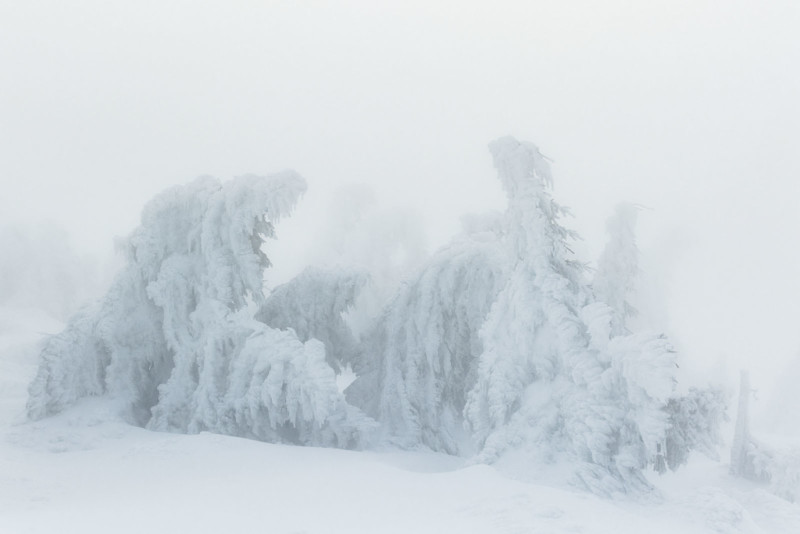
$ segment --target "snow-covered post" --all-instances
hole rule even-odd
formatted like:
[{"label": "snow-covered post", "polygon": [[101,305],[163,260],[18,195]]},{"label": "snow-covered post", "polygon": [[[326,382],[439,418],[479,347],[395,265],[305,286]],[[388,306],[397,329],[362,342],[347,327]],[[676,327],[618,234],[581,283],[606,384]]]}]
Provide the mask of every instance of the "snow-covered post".
[{"label": "snow-covered post", "polygon": [[730,470],[731,474],[744,477],[750,477],[754,474],[752,463],[748,456],[748,445],[751,440],[749,432],[749,417],[748,417],[750,390],[749,376],[747,372],[742,369],[740,377],[740,383],[738,409],[733,441],[732,445]]}]

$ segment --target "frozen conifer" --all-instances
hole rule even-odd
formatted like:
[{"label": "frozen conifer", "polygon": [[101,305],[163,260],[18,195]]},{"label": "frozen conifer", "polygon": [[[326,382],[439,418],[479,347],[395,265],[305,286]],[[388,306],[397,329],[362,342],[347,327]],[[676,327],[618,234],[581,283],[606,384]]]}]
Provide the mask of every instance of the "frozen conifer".
[{"label": "frozen conifer", "polygon": [[144,208],[141,225],[126,242],[127,265],[99,304],[74,317],[65,331],[47,341],[37,376],[31,386],[28,412],[33,419],[56,413],[86,395],[104,395],[120,404],[124,414],[136,423],[153,429],[189,432],[206,430],[273,441],[348,446],[358,443],[358,424],[367,420],[347,405],[336,384],[334,370],[326,363],[324,346],[317,340],[300,341],[293,332],[273,329],[253,319],[253,306],[263,302],[262,279],[269,260],[261,248],[264,239],[273,235],[275,222],[288,214],[306,187],[304,180],[291,171],[269,177],[243,176],[223,184],[212,178],[201,178],[158,195]]}]

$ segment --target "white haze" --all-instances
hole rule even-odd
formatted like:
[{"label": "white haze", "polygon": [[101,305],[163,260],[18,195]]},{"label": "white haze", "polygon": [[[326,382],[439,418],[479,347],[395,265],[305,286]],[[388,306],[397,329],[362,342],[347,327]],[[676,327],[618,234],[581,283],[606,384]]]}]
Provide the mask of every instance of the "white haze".
[{"label": "white haze", "polygon": [[[48,221],[67,234],[78,256],[108,257],[114,238],[135,228],[142,205],[161,189],[207,173],[221,178],[293,168],[307,178],[310,191],[294,217],[282,224],[274,247],[275,281],[282,280],[322,254],[317,249],[331,233],[348,227],[339,220],[328,220],[330,200],[341,186],[365,182],[375,194],[368,207],[409,239],[414,251],[435,249],[457,230],[461,214],[498,208],[504,204],[485,145],[506,133],[536,142],[554,162],[555,198],[576,214],[568,223],[585,238],[577,252],[594,263],[605,241],[604,221],[622,199],[648,207],[639,215],[639,240],[644,270],[640,307],[653,326],[666,330],[680,350],[683,365],[693,371],[734,373],[741,365],[749,368],[766,405],[773,383],[800,351],[799,163],[793,152],[800,143],[799,5],[792,1],[614,1],[608,2],[405,2],[390,6],[373,2],[0,2],[0,225],[16,228]],[[21,251],[5,242],[0,254],[7,266]],[[30,261],[45,261],[51,245],[44,239]],[[5,277],[22,280],[27,263]],[[358,243],[377,246],[365,235]]]}]

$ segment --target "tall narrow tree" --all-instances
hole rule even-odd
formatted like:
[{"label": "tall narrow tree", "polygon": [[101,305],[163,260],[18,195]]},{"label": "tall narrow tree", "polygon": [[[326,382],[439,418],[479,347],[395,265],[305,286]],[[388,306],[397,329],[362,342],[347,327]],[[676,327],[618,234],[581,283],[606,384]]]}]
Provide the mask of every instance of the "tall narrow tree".
[{"label": "tall narrow tree", "polygon": [[616,337],[612,328],[613,310],[603,303],[593,302],[583,278],[581,265],[575,261],[567,241],[575,235],[558,222],[566,211],[555,203],[550,193],[552,182],[549,165],[536,146],[507,137],[490,144],[495,166],[510,202],[505,218],[504,244],[509,263],[505,281],[481,331],[483,351],[479,359],[476,384],[470,393],[465,413],[481,449],[479,458],[491,462],[511,450],[521,450],[539,462],[567,461],[575,467],[575,480],[602,494],[647,486],[641,471],[664,437],[668,423],[664,408],[674,388],[674,354],[664,336],[645,334]]},{"label": "tall narrow tree", "polygon": [[626,323],[628,318],[636,315],[636,310],[630,302],[635,290],[639,272],[639,252],[636,242],[635,228],[638,208],[633,204],[624,203],[617,206],[614,214],[607,222],[608,241],[599,259],[592,284],[592,288],[596,299],[607,304],[613,310],[612,327],[615,336],[627,333]]}]

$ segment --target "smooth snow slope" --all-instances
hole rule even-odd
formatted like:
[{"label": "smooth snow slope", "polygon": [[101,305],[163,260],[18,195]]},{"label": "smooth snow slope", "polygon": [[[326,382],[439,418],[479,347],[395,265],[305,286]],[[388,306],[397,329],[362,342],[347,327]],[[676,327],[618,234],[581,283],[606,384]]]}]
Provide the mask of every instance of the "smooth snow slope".
[{"label": "smooth snow slope", "polygon": [[182,435],[150,432],[122,423],[105,407],[87,400],[62,415],[32,423],[22,420],[27,381],[34,375],[37,354],[34,345],[42,333],[59,331],[61,325],[34,311],[0,310],[0,534],[35,533],[200,533],[239,532],[291,533],[611,533],[615,534],[708,533],[800,533],[800,509],[751,484],[729,478],[726,465],[699,459],[678,473],[652,478],[664,497],[639,500],[606,500],[584,493],[530,481],[531,470],[510,460],[501,469],[482,465],[467,465],[457,458],[430,453],[386,452],[358,452],[284,446],[210,434]]}]

